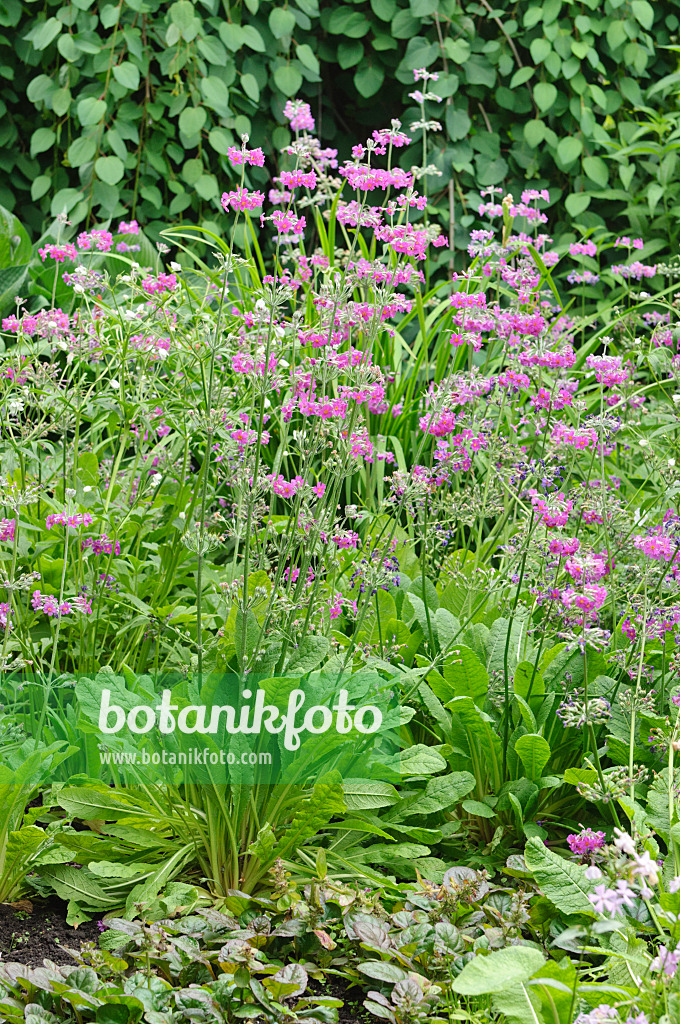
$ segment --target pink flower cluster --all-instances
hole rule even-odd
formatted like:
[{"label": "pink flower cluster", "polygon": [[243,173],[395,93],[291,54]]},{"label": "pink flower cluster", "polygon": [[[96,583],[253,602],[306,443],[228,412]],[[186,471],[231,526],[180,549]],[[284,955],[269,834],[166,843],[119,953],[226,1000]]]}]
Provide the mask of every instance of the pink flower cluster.
[{"label": "pink flower cluster", "polygon": [[595,832],[590,828],[585,828],[578,834],[572,834],[567,837],[567,843],[571,851],[582,858],[586,857],[605,846],[605,833],[601,831]]},{"label": "pink flower cluster", "polygon": [[573,501],[566,498],[563,492],[549,495],[542,495],[533,489],[528,492],[533,507],[538,515],[539,520],[549,529],[566,526],[570,513],[573,508]]},{"label": "pink flower cluster", "polygon": [[71,243],[54,244],[50,243],[38,250],[40,257],[43,262],[47,259],[50,258],[60,263],[66,260],[75,261],[78,254],[75,246]]},{"label": "pink flower cluster", "polygon": [[250,192],[245,187],[240,187],[235,190],[223,193],[221,200],[221,204],[225,211],[229,211],[230,206],[233,210],[240,211],[250,210],[262,207],[264,200],[264,194],[258,191]]},{"label": "pink flower cluster", "polygon": [[81,552],[90,549],[95,555],[108,554],[114,553],[119,556],[121,550],[119,541],[112,541],[105,533],[98,537],[90,537],[84,538],[81,542]]},{"label": "pink flower cluster", "polygon": [[289,122],[291,128],[295,131],[313,131],[315,126],[315,121],[311,114],[311,109],[308,103],[298,100],[288,100],[283,111],[284,116]]},{"label": "pink flower cluster", "polygon": [[74,610],[89,615],[93,611],[90,599],[85,595],[78,595],[71,601],[65,601],[60,604],[54,596],[42,594],[38,589],[32,594],[31,605],[34,611],[41,611],[49,617],[59,617],[71,614]]},{"label": "pink flower cluster", "polygon": [[91,525],[94,519],[90,513],[79,513],[71,514],[65,511],[52,514],[47,516],[46,521],[46,529],[51,530],[54,525],[63,525],[69,528],[77,528],[84,525]]},{"label": "pink flower cluster", "polygon": [[4,518],[0,520],[0,542],[14,542],[16,526],[16,519],[10,519]]},{"label": "pink flower cluster", "polygon": [[229,147],[227,155],[230,162],[233,166],[240,166],[247,164],[254,166],[263,167],[265,160],[264,153],[260,147],[250,150],[244,147],[240,149],[233,147]]},{"label": "pink flower cluster", "polygon": [[141,283],[142,288],[148,295],[160,294],[166,291],[174,291],[177,286],[177,278],[175,274],[169,274],[161,272],[155,277],[149,276],[143,279]]},{"label": "pink flower cluster", "polygon": [[77,237],[77,242],[78,248],[84,251],[88,251],[94,249],[101,252],[106,252],[110,251],[113,245],[113,237],[110,232],[102,229],[93,229],[95,230],[82,232]]}]

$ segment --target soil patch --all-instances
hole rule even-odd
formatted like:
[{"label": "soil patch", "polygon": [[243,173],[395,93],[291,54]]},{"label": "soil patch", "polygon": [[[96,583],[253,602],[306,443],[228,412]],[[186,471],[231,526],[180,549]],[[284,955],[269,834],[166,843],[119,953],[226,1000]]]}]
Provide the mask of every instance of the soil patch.
[{"label": "soil patch", "polygon": [[18,905],[0,904],[0,953],[3,961],[20,963],[32,967],[43,966],[43,960],[48,959],[59,965],[77,966],[74,958],[67,952],[67,948],[78,950],[83,943],[97,940],[100,933],[96,921],[86,922],[76,929],[66,924],[66,904],[57,898],[22,902]]}]

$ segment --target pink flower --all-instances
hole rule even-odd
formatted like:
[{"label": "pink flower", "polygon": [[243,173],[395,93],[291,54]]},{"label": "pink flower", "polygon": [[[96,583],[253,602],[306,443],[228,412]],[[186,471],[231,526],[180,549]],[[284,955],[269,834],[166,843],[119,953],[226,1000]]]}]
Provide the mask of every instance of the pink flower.
[{"label": "pink flower", "polygon": [[295,131],[313,131],[315,126],[315,121],[311,114],[311,109],[308,103],[298,100],[288,100],[283,111],[284,116],[289,122],[291,128]]},{"label": "pink flower", "polygon": [[100,229],[95,229],[89,232],[81,232],[77,237],[77,245],[80,250],[88,251],[94,248],[99,251],[103,252],[110,251],[113,245],[113,235],[108,231]]},{"label": "pink flower", "polygon": [[256,148],[250,151],[244,147],[240,149],[233,147],[229,147],[227,156],[230,162],[233,166],[240,166],[246,163],[250,165],[262,167],[265,161],[264,153],[261,148]]},{"label": "pink flower", "polygon": [[140,230],[138,222],[134,219],[129,222],[121,221],[118,227],[117,234],[121,234],[138,235]]},{"label": "pink flower", "polygon": [[43,263],[47,258],[51,258],[60,263],[66,260],[77,261],[77,251],[75,247],[72,243],[63,243],[59,245],[49,244],[38,250],[40,256]]},{"label": "pink flower", "polygon": [[221,204],[225,211],[228,211],[230,207],[234,210],[239,211],[251,210],[261,207],[264,201],[264,194],[258,191],[250,192],[242,187],[232,191],[223,193],[221,200]]},{"label": "pink flower", "polygon": [[605,833],[601,831],[594,832],[589,827],[577,835],[573,834],[567,837],[567,842],[572,853],[576,853],[582,858],[595,851],[605,846]]},{"label": "pink flower", "polygon": [[16,523],[16,519],[9,519],[3,518],[0,522],[0,542],[4,542],[13,541],[15,536]]}]

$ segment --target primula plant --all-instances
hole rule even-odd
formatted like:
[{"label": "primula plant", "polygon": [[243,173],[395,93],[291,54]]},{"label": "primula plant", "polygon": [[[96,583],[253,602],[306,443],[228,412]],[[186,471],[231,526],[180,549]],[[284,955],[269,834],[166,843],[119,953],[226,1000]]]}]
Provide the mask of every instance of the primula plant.
[{"label": "primula plant", "polygon": [[[283,110],[292,138],[275,170],[247,137],[227,152],[239,183],[223,193],[224,231],[174,226],[155,251],[133,218],[79,232],[62,216],[55,236],[40,243],[34,297],[3,320],[0,657],[7,718],[0,747],[3,770],[22,774],[21,811],[40,787],[39,805],[7,816],[3,850],[30,840],[2,892],[57,893],[75,924],[102,913],[111,926],[89,968],[30,977],[8,966],[2,976],[14,1018],[28,992],[34,1017],[57,1019],[69,1002],[106,1021],[108,997],[153,1024],[180,1016],[333,1021],[338,1001],[307,990],[314,962],[355,984],[371,978],[365,1010],[395,1024],[448,1020],[671,1024],[678,1016],[680,829],[677,801],[680,532],[676,382],[680,371],[675,264],[652,259],[644,238],[598,229],[555,246],[546,228],[551,191],[532,182],[517,196],[486,188],[463,268],[441,277],[449,239],[432,218],[426,192],[438,178],[429,156],[438,75],[416,69],[418,121],[376,129],[343,160],[317,139],[310,106],[292,99]],[[215,740],[200,708],[221,703],[220,678],[266,699],[270,725],[294,692],[315,702],[313,755],[275,740],[273,775],[227,774],[150,770],[157,710],[174,708],[172,753],[182,730],[205,749],[256,753],[246,712]],[[363,718],[328,741],[324,732],[338,683],[362,711],[389,694],[397,751],[380,735],[359,771],[351,757]],[[399,152],[422,140],[422,165],[404,169]],[[268,194],[252,186],[271,172]]]}]

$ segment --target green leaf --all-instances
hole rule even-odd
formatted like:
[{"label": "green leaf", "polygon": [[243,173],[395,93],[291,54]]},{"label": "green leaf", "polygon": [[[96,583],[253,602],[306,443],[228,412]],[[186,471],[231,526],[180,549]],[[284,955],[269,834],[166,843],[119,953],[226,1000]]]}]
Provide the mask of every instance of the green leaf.
[{"label": "green leaf", "polygon": [[525,734],[518,738],[515,744],[515,751],[520,759],[530,779],[535,780],[540,778],[551,754],[551,748],[545,738],[537,734]]},{"label": "green leaf", "polygon": [[95,163],[95,171],[98,177],[107,184],[114,186],[123,178],[125,168],[124,164],[117,156],[99,157]]},{"label": "green leaf", "polygon": [[80,101],[77,105],[77,112],[81,125],[86,126],[98,123],[106,115],[106,102],[93,97],[89,97]]},{"label": "green leaf", "polygon": [[39,128],[31,135],[30,154],[32,157],[49,150],[53,145],[56,139],[56,133],[50,129],[44,128]]},{"label": "green leaf", "polygon": [[459,108],[449,105],[446,109],[445,121],[448,135],[453,142],[464,138],[469,134],[471,126],[471,121],[466,109]]},{"label": "green leaf", "polygon": [[270,12],[268,21],[270,29],[275,38],[280,39],[286,36],[292,35],[296,22],[294,13],[289,8],[275,8]]},{"label": "green leaf", "polygon": [[52,109],[57,116],[63,116],[69,109],[71,101],[71,94],[69,88],[62,88],[55,90],[51,97],[51,103]]},{"label": "green leaf", "polygon": [[358,965],[358,969],[364,974],[373,979],[392,984],[396,983],[403,980],[407,977],[407,973],[400,967],[396,964],[380,961],[367,961]]},{"label": "green leaf", "polygon": [[532,947],[516,945],[504,948],[486,955],[479,954],[465,965],[460,973],[451,984],[451,988],[459,994],[466,996],[476,996],[502,992],[509,987],[528,980],[532,975],[542,967],[546,959],[540,951]]},{"label": "green leaf", "polygon": [[222,128],[214,128],[210,130],[208,138],[211,146],[218,153],[226,156],[230,147],[235,143],[230,132]]},{"label": "green leaf", "polygon": [[320,67],[318,59],[311,47],[305,43],[296,46],[296,55],[298,59],[304,67],[316,74],[320,72]]},{"label": "green leaf", "polygon": [[34,48],[40,51],[45,49],[55,40],[62,30],[62,23],[56,17],[50,17],[46,21],[38,23],[36,27],[30,31],[25,38],[30,39]]},{"label": "green leaf", "polygon": [[303,675],[317,667],[326,657],[330,651],[330,642],[327,637],[320,635],[307,635],[297,649],[293,651],[287,666],[287,671],[299,675]]},{"label": "green leaf", "polygon": [[654,10],[651,3],[646,0],[633,0],[631,6],[632,12],[637,21],[646,29],[649,30],[652,28],[654,20]]},{"label": "green leaf", "polygon": [[390,806],[398,802],[399,798],[398,792],[393,785],[383,782],[346,779],[343,783],[343,792],[347,811],[359,811],[370,810]]},{"label": "green leaf", "polygon": [[67,151],[67,157],[71,166],[77,168],[89,162],[94,158],[96,151],[96,142],[94,138],[82,136],[72,142]]},{"label": "green leaf", "polygon": [[439,4],[439,0],[410,0],[409,4],[411,13],[416,18],[424,18],[429,16],[437,11]]},{"label": "green leaf", "polygon": [[48,175],[40,175],[33,179],[31,186],[31,197],[33,201],[37,201],[49,191],[52,185],[52,178]]},{"label": "green leaf", "polygon": [[289,64],[278,67],[274,73],[274,81],[277,88],[286,96],[294,96],[298,91],[302,84],[302,76],[298,69]]},{"label": "green leaf", "polygon": [[558,94],[557,88],[552,83],[540,82],[534,86],[533,93],[534,99],[541,112],[544,113],[553,106]]},{"label": "green leaf", "polygon": [[542,892],[560,912],[567,914],[582,914],[590,916],[596,916],[588,897],[593,890],[593,885],[584,877],[585,868],[561,857],[546,847],[540,839],[535,838],[528,841],[525,850],[525,861]]},{"label": "green leaf", "polygon": [[481,706],[488,691],[489,677],[485,667],[471,649],[462,645],[456,645],[445,660],[442,672],[443,676],[453,689],[453,697],[471,697],[476,704]]},{"label": "green leaf", "polygon": [[260,91],[258,82],[254,75],[249,73],[241,75],[241,86],[245,94],[254,102],[258,102],[260,97]]},{"label": "green leaf", "polygon": [[593,156],[584,157],[583,164],[583,168],[590,179],[602,189],[606,188],[608,184],[609,176],[607,164],[602,158]]},{"label": "green leaf", "polygon": [[266,47],[261,35],[257,29],[251,25],[244,25],[241,30],[244,43],[250,48],[258,52],[266,52]]},{"label": "green leaf", "polygon": [[573,136],[568,136],[561,139],[558,144],[556,152],[558,163],[565,169],[571,166],[579,157],[583,150],[583,143],[580,139]]},{"label": "green leaf", "polygon": [[228,58],[226,50],[222,42],[214,36],[208,36],[199,38],[196,45],[200,53],[208,62],[217,66],[224,67],[227,63]]},{"label": "green leaf", "polygon": [[133,91],[138,88],[140,80],[140,73],[138,68],[129,61],[125,61],[120,64],[113,67],[113,75],[117,82],[122,85],[127,89]]},{"label": "green leaf", "polygon": [[573,193],[568,196],[565,201],[565,206],[568,213],[573,217],[578,217],[589,207],[591,200],[591,195],[581,192],[579,193]]},{"label": "green leaf", "polygon": [[[222,79],[217,76],[208,76],[201,81],[201,91],[206,104],[212,109],[216,111],[220,117],[227,117],[230,113],[229,96],[229,92],[228,88]],[[193,108],[198,110],[203,108]]]},{"label": "green leaf", "polygon": [[462,801],[462,806],[465,811],[474,816],[486,818],[493,818],[495,815],[495,811],[487,804],[480,801],[467,799]]},{"label": "green leaf", "polygon": [[384,69],[380,66],[373,66],[364,60],[354,76],[354,84],[359,94],[365,98],[368,98],[376,94],[382,86],[384,79]]},{"label": "green leaf", "polygon": [[546,125],[541,119],[532,119],[524,122],[523,132],[526,142],[533,148],[538,147],[544,140],[546,133]]},{"label": "green leaf", "polygon": [[334,7],[328,21],[328,31],[333,34],[340,34],[350,38],[362,38],[369,29],[370,23],[363,13],[349,9],[349,5],[342,4]]},{"label": "green leaf", "polygon": [[530,45],[530,51],[533,63],[536,65],[542,63],[551,51],[551,44],[547,39],[539,37],[533,40]]},{"label": "green leaf", "polygon": [[193,106],[185,108],[181,113],[178,120],[180,131],[188,137],[192,137],[198,134],[202,129],[207,119],[207,115],[204,107]]},{"label": "green leaf", "polygon": [[533,75],[536,69],[533,67],[524,67],[517,70],[513,75],[510,81],[510,89],[514,89],[521,85],[525,84]]}]

